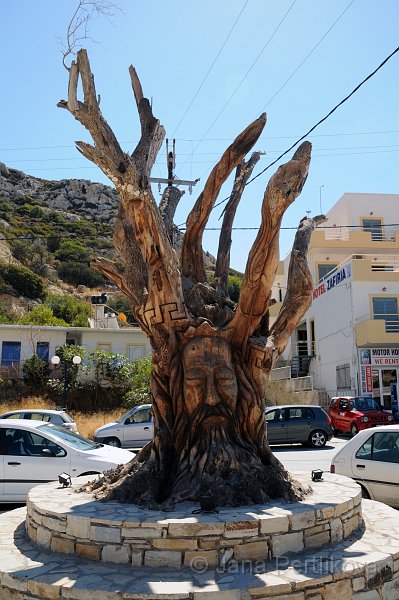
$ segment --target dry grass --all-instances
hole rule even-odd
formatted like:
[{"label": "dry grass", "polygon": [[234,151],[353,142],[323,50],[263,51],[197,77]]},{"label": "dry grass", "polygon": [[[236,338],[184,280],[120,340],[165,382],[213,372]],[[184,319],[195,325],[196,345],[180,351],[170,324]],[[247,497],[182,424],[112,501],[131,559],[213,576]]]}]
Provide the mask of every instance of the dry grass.
[{"label": "dry grass", "polygon": [[[111,411],[104,411],[93,413],[84,413],[76,411],[68,411],[68,414],[75,420],[80,434],[85,437],[92,438],[94,432],[97,428],[118,418],[124,413],[125,409],[122,408]],[[19,401],[0,401],[0,414],[13,410],[24,409],[35,409],[39,408],[48,409],[57,409],[56,404],[39,396],[31,396],[24,398],[23,402]]]}]

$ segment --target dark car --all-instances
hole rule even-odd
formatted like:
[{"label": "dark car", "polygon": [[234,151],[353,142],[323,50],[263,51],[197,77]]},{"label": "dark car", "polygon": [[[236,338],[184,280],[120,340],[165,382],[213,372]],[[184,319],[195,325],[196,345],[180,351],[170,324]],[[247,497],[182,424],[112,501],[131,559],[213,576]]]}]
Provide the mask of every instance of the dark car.
[{"label": "dark car", "polygon": [[290,405],[288,406],[278,406],[266,408],[265,412],[268,440],[270,444],[281,444],[300,443],[311,447],[318,448],[324,447],[327,441],[331,439],[333,435],[333,430],[330,417],[327,414],[320,406],[298,405]]},{"label": "dark car", "polygon": [[366,396],[350,397],[347,396],[343,397],[337,397],[333,398],[329,409],[329,414],[331,418],[333,427],[335,432],[344,431],[355,435],[361,430],[368,429],[375,426],[393,424],[394,420],[393,416],[382,409],[375,399]]}]

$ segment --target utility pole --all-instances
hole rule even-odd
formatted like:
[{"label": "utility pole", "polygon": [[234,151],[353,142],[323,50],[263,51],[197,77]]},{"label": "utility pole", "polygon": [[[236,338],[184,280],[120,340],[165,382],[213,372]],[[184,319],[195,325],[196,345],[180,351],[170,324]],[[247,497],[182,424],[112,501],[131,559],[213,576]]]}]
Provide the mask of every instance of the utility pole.
[{"label": "utility pole", "polygon": [[189,192],[191,195],[192,191],[192,187],[198,183],[199,179],[191,180],[181,180],[177,178],[174,174],[174,170],[176,166],[175,138],[172,143],[172,150],[169,150],[169,141],[170,140],[166,139],[166,154],[167,172],[168,176],[167,179],[163,178],[159,178],[151,177],[149,179],[150,182],[158,183],[159,192],[161,188],[161,184],[166,184],[169,188],[173,185],[180,186],[188,186]]}]

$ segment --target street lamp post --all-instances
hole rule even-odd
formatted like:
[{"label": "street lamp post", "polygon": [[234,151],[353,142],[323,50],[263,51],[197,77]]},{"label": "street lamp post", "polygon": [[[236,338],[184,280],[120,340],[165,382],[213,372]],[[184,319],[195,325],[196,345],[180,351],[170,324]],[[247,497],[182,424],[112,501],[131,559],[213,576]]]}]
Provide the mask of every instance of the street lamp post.
[{"label": "street lamp post", "polygon": [[[72,359],[72,363],[64,357],[62,359],[63,373],[64,377],[63,394],[63,402],[64,406],[68,406],[67,397],[68,399],[68,370],[72,365],[76,365],[76,366],[80,364],[82,360],[79,355],[75,355]],[[51,363],[55,366],[59,365],[61,361],[60,356],[54,355],[51,359]]]}]

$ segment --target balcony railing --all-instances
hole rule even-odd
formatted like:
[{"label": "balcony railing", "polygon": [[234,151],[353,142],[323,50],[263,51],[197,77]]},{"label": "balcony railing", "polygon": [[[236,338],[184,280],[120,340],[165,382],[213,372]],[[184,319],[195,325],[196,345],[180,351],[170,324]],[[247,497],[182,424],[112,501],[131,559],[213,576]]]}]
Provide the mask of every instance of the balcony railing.
[{"label": "balcony railing", "polygon": [[383,314],[369,314],[363,315],[359,318],[356,319],[356,325],[366,321],[385,321],[385,333],[399,333],[399,314]]},{"label": "balcony railing", "polygon": [[375,320],[381,320],[385,321],[385,329],[386,333],[399,333],[399,314],[379,314],[371,316]]},{"label": "balcony railing", "polygon": [[[372,229],[368,228],[365,229],[360,226],[358,227],[333,227],[324,229],[325,235],[325,239],[330,240],[340,240],[349,241],[351,233],[355,233],[360,232],[365,233],[369,233],[372,241],[396,241],[396,236],[399,232],[399,228],[398,225],[385,225],[387,226],[376,227]],[[318,230],[322,231],[324,227],[319,227]]]}]

